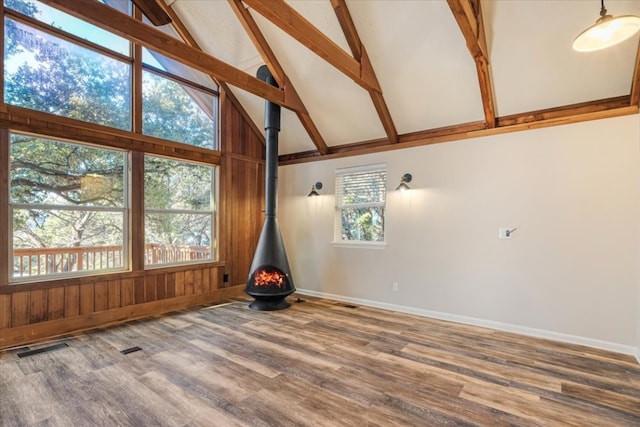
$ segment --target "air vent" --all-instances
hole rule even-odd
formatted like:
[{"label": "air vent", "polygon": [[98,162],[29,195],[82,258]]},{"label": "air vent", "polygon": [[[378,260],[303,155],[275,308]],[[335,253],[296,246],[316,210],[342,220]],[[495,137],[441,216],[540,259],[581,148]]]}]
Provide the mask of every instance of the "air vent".
[{"label": "air vent", "polygon": [[17,354],[19,358],[21,358],[31,356],[38,354],[52,351],[68,347],[68,344],[63,342],[64,343],[60,343],[44,347],[23,352]]},{"label": "air vent", "polygon": [[121,350],[121,353],[125,355],[142,350],[142,348],[138,346],[135,346],[133,347]]}]

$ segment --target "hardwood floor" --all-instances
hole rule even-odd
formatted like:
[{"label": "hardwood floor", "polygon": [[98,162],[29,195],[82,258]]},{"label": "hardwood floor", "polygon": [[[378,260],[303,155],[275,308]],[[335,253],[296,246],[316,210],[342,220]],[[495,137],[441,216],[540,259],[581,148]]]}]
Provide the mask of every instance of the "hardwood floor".
[{"label": "hardwood floor", "polygon": [[[19,358],[25,348],[0,352],[0,425],[5,426],[342,426],[520,425],[571,426],[640,426],[640,366],[631,356],[364,307],[352,307],[331,301],[305,297],[307,301],[278,312],[258,312],[248,309],[246,301],[237,300],[218,306],[176,313],[160,318],[135,322],[70,338],[59,349]],[[124,354],[120,351],[137,347],[141,350]]]}]

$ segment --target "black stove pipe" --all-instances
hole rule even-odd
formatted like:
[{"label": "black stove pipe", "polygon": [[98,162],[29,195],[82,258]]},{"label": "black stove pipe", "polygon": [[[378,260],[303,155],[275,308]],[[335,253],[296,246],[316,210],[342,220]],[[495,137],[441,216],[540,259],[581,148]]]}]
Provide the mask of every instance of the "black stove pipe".
[{"label": "black stove pipe", "polygon": [[[266,156],[265,173],[266,177],[265,186],[265,218],[275,218],[276,214],[276,210],[278,175],[278,134],[280,130],[281,107],[273,102],[265,100],[265,118],[266,148]],[[257,70],[257,78],[273,86],[278,87],[278,84],[265,64]]]}]

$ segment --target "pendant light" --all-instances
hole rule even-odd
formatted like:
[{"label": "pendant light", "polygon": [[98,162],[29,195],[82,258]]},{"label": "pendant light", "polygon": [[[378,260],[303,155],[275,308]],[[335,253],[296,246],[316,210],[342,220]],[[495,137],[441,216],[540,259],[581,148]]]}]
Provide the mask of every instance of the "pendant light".
[{"label": "pendant light", "polygon": [[579,52],[590,52],[610,47],[631,37],[640,29],[640,17],[635,15],[623,15],[615,17],[607,15],[607,11],[604,5],[604,0],[601,0],[601,6],[600,17],[595,24],[586,29],[577,36],[572,45],[573,49]]}]

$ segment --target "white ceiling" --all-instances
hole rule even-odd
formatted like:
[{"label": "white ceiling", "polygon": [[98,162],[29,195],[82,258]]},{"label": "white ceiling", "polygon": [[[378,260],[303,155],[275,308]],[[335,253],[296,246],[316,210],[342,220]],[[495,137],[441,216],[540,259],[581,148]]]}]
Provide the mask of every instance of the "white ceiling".
[{"label": "white ceiling", "polygon": [[[630,94],[639,35],[607,50],[589,53],[577,53],[570,48],[574,37],[598,18],[600,7],[599,0],[483,0],[482,5],[493,84],[496,116],[504,116]],[[363,44],[369,56],[397,131],[401,134],[484,120],[476,67],[446,0],[346,0],[347,5]],[[327,145],[333,146],[387,138],[368,92],[311,51],[251,9],[252,15],[300,96]],[[203,49],[213,56],[253,75],[263,61],[226,0],[176,0],[168,2]],[[329,0],[289,0],[288,4],[347,52],[351,52]],[[280,155],[316,150],[314,144],[293,112],[283,110],[280,138]],[[264,100],[232,86],[234,93],[259,128],[263,127]],[[632,14],[640,15],[640,0],[607,0],[605,5],[611,15]]]}]

